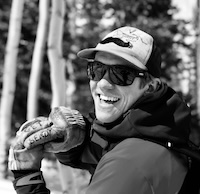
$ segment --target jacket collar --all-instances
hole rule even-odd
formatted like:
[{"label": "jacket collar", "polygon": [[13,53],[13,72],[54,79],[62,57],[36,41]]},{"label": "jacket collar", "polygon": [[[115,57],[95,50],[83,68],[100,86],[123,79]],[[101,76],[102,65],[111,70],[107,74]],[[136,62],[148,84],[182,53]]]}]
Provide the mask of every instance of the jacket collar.
[{"label": "jacket collar", "polygon": [[185,102],[180,98],[176,92],[165,84],[163,84],[161,88],[154,94],[143,99],[137,103],[129,110],[117,120],[111,123],[102,123],[95,119],[93,123],[92,129],[103,137],[114,139],[119,139],[117,140],[133,137],[142,137],[140,138],[148,137],[170,141],[178,143],[184,143],[188,141],[190,130],[190,111]]}]

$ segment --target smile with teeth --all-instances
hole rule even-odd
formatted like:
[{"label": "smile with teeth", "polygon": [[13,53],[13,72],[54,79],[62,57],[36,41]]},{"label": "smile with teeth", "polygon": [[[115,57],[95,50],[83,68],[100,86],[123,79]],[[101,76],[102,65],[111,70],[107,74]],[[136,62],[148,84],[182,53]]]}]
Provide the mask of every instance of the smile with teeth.
[{"label": "smile with teeth", "polygon": [[120,98],[115,97],[111,97],[102,95],[99,95],[100,100],[102,100],[109,103],[114,103],[120,100],[118,99]]}]

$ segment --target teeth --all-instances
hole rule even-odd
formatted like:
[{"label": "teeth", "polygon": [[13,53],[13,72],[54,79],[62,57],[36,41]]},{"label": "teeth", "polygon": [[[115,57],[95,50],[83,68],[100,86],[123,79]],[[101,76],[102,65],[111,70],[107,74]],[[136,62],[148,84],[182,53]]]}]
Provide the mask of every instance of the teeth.
[{"label": "teeth", "polygon": [[115,97],[110,97],[102,95],[100,95],[100,99],[106,101],[108,101],[115,102],[119,100],[119,98]]}]

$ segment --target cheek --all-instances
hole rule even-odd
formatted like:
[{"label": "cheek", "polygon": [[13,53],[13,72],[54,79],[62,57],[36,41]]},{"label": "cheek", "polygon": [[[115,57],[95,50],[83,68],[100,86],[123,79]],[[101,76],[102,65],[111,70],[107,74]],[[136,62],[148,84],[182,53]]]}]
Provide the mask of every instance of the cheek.
[{"label": "cheek", "polygon": [[123,105],[124,112],[128,110],[135,102],[137,98],[137,97],[134,92],[132,93],[131,94],[130,89],[128,92],[124,92],[123,95],[121,103],[122,101],[122,107]]},{"label": "cheek", "polygon": [[89,84],[91,93],[93,96],[97,85],[97,83],[95,81],[90,81]]},{"label": "cheek", "polygon": [[123,103],[126,110],[132,106],[135,102],[143,96],[145,89],[143,89],[145,88],[141,89],[137,86],[133,86],[135,85],[131,86],[122,91],[121,93],[123,96]]}]

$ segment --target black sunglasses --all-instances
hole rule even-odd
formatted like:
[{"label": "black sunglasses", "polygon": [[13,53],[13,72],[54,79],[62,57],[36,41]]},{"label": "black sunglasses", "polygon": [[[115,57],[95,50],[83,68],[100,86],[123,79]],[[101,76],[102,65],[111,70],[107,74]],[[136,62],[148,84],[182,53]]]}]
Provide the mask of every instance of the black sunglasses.
[{"label": "black sunglasses", "polygon": [[128,66],[120,65],[106,65],[98,61],[89,61],[87,67],[87,74],[89,79],[95,81],[99,81],[103,78],[107,71],[108,71],[109,75],[109,78],[113,85],[114,84],[122,86],[127,86],[132,84],[136,76],[137,77],[144,77],[145,75],[145,71],[139,71],[135,69]]}]

